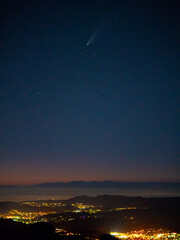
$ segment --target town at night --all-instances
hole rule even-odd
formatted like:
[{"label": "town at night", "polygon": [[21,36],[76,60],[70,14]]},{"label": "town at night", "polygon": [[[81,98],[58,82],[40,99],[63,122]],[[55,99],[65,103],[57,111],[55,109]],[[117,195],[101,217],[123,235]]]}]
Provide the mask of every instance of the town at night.
[{"label": "town at night", "polygon": [[5,240],[86,240],[180,240],[180,135],[179,121],[180,65],[180,0],[2,0],[0,6],[0,24],[1,28],[0,49],[1,62],[0,83],[0,239]]}]

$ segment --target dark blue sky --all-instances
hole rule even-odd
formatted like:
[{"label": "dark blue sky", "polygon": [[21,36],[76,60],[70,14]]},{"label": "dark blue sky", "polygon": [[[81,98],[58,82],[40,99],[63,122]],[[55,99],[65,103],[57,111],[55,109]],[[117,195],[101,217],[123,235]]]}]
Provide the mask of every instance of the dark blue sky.
[{"label": "dark blue sky", "polygon": [[179,171],[180,167],[179,156],[179,82],[180,74],[179,69],[180,39],[179,28],[180,24],[179,11],[179,1],[151,1],[79,0],[48,0],[12,1],[6,0],[1,5],[1,40],[0,49],[2,62],[1,67],[0,124],[1,128],[0,153],[0,184],[27,184],[52,181],[90,180],[157,181],[179,181]]}]

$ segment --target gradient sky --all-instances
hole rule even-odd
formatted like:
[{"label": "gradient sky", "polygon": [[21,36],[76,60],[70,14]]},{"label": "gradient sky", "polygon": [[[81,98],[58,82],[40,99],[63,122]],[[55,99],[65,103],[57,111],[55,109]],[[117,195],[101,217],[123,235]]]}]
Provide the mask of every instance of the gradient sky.
[{"label": "gradient sky", "polygon": [[122,1],[108,0],[46,0],[12,1],[6,0],[1,3],[1,39],[0,50],[2,62],[1,67],[0,120],[0,184],[26,184],[61,181],[84,180],[149,181],[180,181],[179,141],[179,84],[180,74],[179,69],[180,39],[179,28],[180,24],[179,11],[179,1],[126,0]]}]

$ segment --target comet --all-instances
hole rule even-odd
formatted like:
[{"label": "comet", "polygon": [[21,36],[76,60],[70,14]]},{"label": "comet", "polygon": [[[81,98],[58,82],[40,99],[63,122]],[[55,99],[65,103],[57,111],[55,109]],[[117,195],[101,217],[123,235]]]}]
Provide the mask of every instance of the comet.
[{"label": "comet", "polygon": [[88,46],[93,43],[97,35],[98,30],[97,32],[96,30],[91,36],[88,41],[86,45]]},{"label": "comet", "polygon": [[97,27],[96,31],[94,32],[93,33],[90,37],[86,45],[87,46],[88,46],[94,43],[94,42],[97,37],[102,31],[104,27],[102,24],[101,25]]}]

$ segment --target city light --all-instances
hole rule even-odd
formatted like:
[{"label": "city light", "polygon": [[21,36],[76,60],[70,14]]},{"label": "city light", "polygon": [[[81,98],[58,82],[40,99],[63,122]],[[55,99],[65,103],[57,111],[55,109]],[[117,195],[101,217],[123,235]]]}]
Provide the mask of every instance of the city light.
[{"label": "city light", "polygon": [[151,230],[147,230],[133,231],[128,233],[110,232],[110,236],[111,235],[119,239],[137,240],[153,240],[157,239],[164,240],[180,240],[180,234],[176,233],[172,233],[167,231],[165,231],[161,229],[149,229]]}]

